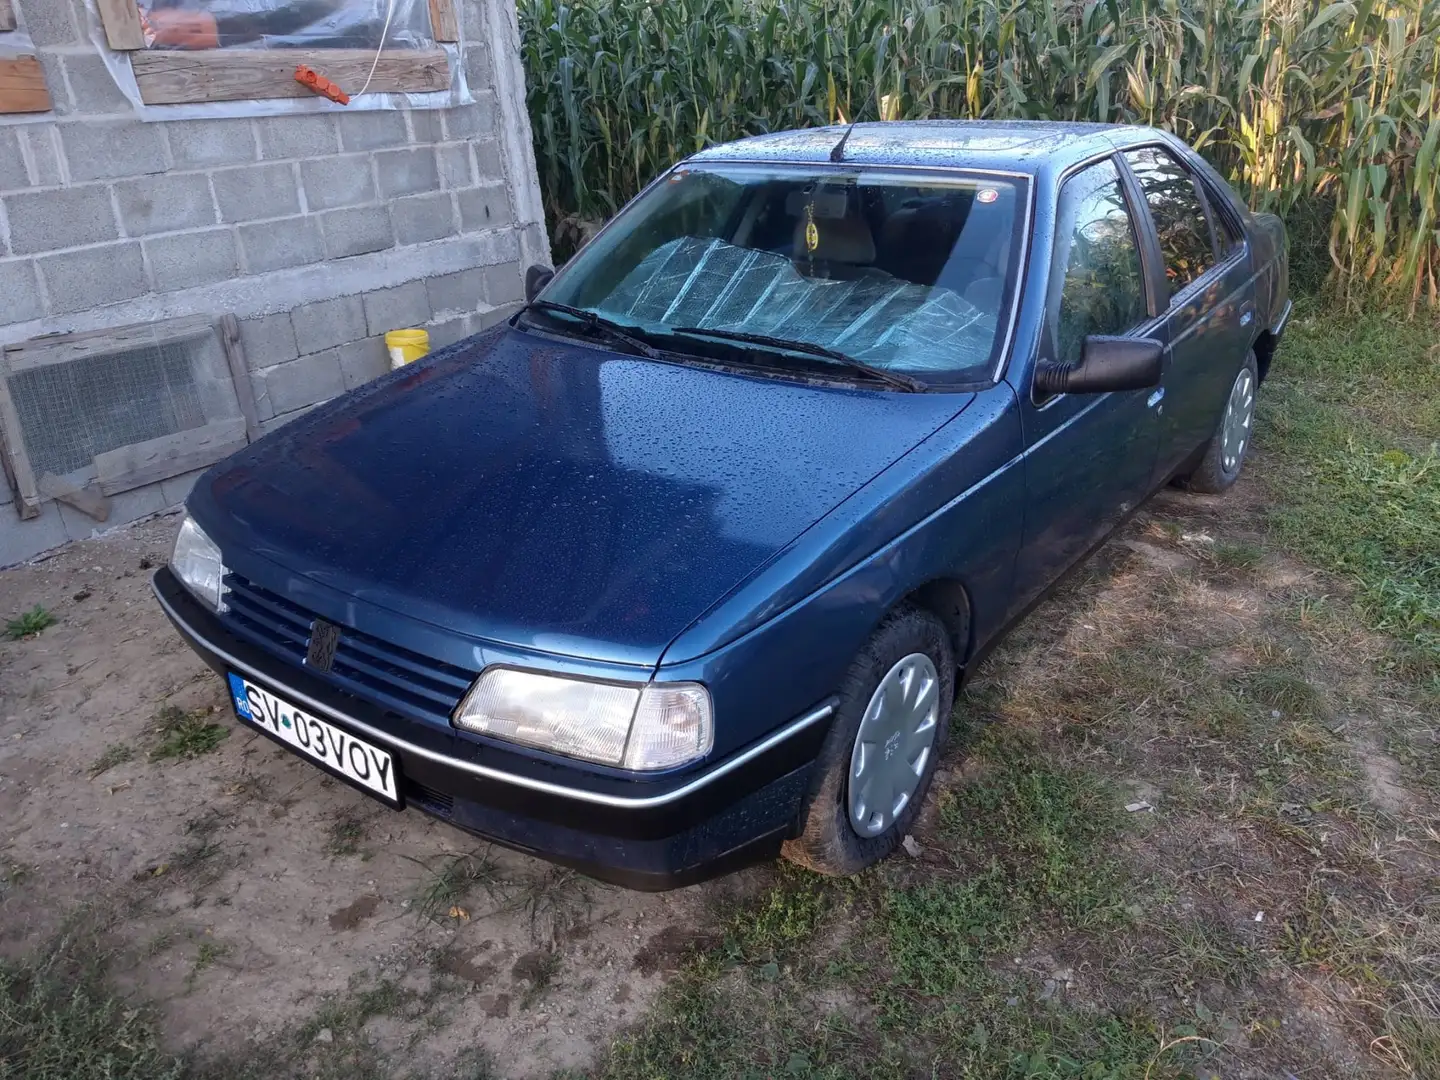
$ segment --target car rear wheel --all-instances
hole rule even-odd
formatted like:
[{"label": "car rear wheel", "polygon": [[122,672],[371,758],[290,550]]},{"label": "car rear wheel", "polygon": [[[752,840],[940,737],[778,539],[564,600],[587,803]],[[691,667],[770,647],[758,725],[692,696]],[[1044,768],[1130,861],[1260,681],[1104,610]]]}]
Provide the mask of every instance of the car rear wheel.
[{"label": "car rear wheel", "polygon": [[1259,383],[1258,368],[1254,352],[1248,352],[1244,363],[1234,379],[1217,429],[1208,445],[1200,462],[1192,472],[1180,480],[1188,490],[1205,493],[1221,493],[1231,487],[1239,477],[1252,437],[1256,393]]},{"label": "car rear wheel", "polygon": [[954,694],[955,668],[949,635],[937,616],[921,609],[907,606],[891,614],[856,656],[841,687],[837,712],[817,760],[799,837],[786,841],[782,852],[790,860],[824,874],[840,876],[855,874],[890,854],[898,846],[918,814],[946,740]]}]

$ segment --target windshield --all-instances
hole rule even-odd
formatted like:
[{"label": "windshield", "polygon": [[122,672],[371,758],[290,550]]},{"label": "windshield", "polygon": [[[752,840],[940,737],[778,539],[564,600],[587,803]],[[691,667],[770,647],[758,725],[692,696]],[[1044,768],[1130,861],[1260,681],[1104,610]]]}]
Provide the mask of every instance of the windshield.
[{"label": "windshield", "polygon": [[750,334],[825,347],[867,364],[937,382],[990,381],[1007,336],[1019,262],[1025,181],[980,174],[920,177],[892,171],[785,166],[706,165],[678,169],[637,199],[598,237],[578,253],[544,292],[544,300],[586,309],[625,326],[661,335],[683,328]]}]

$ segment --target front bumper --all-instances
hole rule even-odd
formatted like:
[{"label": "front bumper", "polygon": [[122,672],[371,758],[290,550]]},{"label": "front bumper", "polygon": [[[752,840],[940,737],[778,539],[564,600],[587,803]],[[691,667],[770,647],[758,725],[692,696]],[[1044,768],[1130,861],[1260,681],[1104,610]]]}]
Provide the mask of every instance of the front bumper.
[{"label": "front bumper", "polygon": [[399,761],[402,801],[478,836],[626,887],[657,891],[691,884],[773,856],[793,832],[834,704],[826,702],[755,744],[704,768],[649,779],[618,780],[455,733],[443,735],[332,685],[307,670],[284,662],[238,637],[191,596],[166,567],[154,574],[153,588],[163,610],[182,637],[219,675],[235,671],[322,715],[335,724],[389,749]]}]

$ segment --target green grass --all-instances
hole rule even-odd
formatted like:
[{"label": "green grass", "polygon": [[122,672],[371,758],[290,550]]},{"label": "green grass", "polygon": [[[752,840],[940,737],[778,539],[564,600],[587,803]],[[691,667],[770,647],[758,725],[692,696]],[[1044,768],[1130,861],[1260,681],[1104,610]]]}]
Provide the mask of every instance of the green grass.
[{"label": "green grass", "polygon": [[213,751],[229,734],[229,728],[205,719],[214,711],[208,708],[188,711],[167,705],[156,718],[153,730],[158,739],[149,756],[151,761],[174,760],[188,760]]},{"label": "green grass", "polygon": [[12,640],[18,640],[38,635],[56,622],[55,617],[41,605],[37,604],[35,607],[6,622],[6,636]]},{"label": "green grass", "polygon": [[357,854],[360,843],[365,837],[365,827],[362,821],[346,814],[330,824],[327,830],[326,852],[333,857],[341,857]]},{"label": "green grass", "polygon": [[134,749],[129,744],[117,743],[109,746],[102,752],[90,766],[89,775],[93,779],[118,766],[134,759]]},{"label": "green grass", "polygon": [[440,857],[435,861],[435,865],[420,863],[427,871],[427,875],[414,901],[414,909],[421,918],[437,922],[469,918],[469,912],[465,905],[475,887],[483,886],[488,890],[498,885],[498,868],[493,855],[488,849],[483,852]]}]

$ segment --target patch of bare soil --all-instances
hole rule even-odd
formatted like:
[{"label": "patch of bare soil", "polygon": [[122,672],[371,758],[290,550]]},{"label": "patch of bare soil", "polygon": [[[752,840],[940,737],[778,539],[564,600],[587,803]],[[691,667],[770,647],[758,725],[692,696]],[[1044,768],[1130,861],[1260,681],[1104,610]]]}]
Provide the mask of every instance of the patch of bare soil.
[{"label": "patch of bare soil", "polygon": [[[150,571],[165,560],[178,522],[172,516],[69,546],[45,561],[0,572],[0,617],[42,606],[58,621],[35,637],[0,643],[0,856],[8,873],[0,890],[0,948],[13,956],[36,945],[78,909],[108,913],[126,988],[159,1003],[171,1047],[209,1058],[241,1060],[320,1017],[355,1017],[358,1029],[348,1035],[338,1019],[314,1035],[317,1054],[348,1038],[378,1061],[403,1047],[405,1069],[450,1076],[454,1062],[483,1048],[500,1076],[528,1077],[584,1064],[643,1012],[673,966],[661,941],[680,943],[714,922],[724,898],[766,879],[766,870],[660,896],[617,890],[486,844],[413,811],[395,814],[233,722],[222,683],[176,636],[150,594]],[[164,742],[156,717],[168,707],[227,733],[214,749],[187,757],[151,759]],[[478,852],[475,872],[450,883],[453,901],[427,911],[454,856]],[[393,986],[412,1010],[404,1022],[385,1014],[387,998],[368,991]],[[309,1071],[314,1055],[299,1054],[286,1067]]]}]

